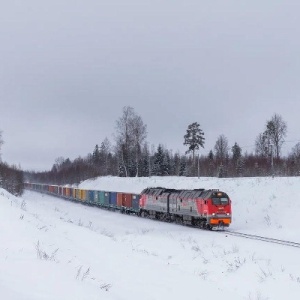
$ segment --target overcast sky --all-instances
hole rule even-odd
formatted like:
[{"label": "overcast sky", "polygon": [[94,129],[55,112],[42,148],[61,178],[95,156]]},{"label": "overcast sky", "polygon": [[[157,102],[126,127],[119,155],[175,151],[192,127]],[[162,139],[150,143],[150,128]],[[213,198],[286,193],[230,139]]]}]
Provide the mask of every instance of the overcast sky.
[{"label": "overcast sky", "polygon": [[252,153],[256,136],[263,131],[267,120],[276,112],[287,122],[288,132],[283,150],[287,152],[300,140],[299,122],[300,100],[300,1],[258,0],[209,0],[205,1],[193,0],[54,0],[50,1],[32,0],[1,1],[0,22],[0,128],[3,132],[2,160],[12,164],[21,164],[21,168],[33,170],[47,170],[51,168],[56,158],[61,156],[72,159],[88,154],[107,137],[114,143],[115,122],[122,114],[123,106],[132,106],[137,114],[141,116],[148,129],[148,143],[157,145],[162,142],[167,148],[184,153],[183,138],[189,123],[199,122],[205,134],[206,142],[201,154],[206,154],[212,149],[219,135],[224,134],[228,139],[230,147],[236,142],[245,150]]}]

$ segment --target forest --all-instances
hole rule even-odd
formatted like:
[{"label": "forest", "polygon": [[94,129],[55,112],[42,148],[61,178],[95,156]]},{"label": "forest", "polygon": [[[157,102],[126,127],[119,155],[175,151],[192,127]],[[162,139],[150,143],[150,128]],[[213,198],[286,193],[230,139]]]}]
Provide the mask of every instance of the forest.
[{"label": "forest", "polygon": [[102,176],[140,177],[159,176],[234,177],[279,176],[300,176],[300,142],[296,143],[287,157],[281,156],[281,148],[287,134],[287,124],[279,114],[274,114],[266,123],[265,127],[255,140],[255,153],[244,152],[237,142],[230,146],[225,135],[221,133],[214,146],[207,155],[201,154],[201,150],[205,145],[205,135],[198,122],[193,122],[187,126],[186,132],[178,143],[182,143],[188,148],[184,154],[166,148],[162,143],[157,146],[150,145],[147,139],[147,126],[131,106],[123,107],[123,114],[116,122],[116,139],[112,142],[106,137],[100,145],[96,144],[94,149],[84,157],[79,157],[73,160],[61,157],[57,158],[51,170],[40,172],[24,172],[26,180],[33,182],[56,184],[75,184],[87,179]]},{"label": "forest", "polygon": [[[52,184],[77,184],[84,180],[101,176],[140,177],[161,176],[216,177],[246,177],[269,176],[300,176],[300,142],[296,143],[288,156],[281,156],[281,149],[287,133],[287,124],[279,114],[274,114],[266,123],[265,127],[255,140],[255,153],[245,153],[236,141],[231,147],[225,135],[220,133],[213,149],[206,155],[202,154],[200,149],[205,147],[205,134],[197,121],[188,125],[182,140],[177,142],[187,146],[186,153],[175,152],[171,149],[167,149],[162,143],[157,146],[151,145],[147,140],[147,126],[131,106],[125,106],[121,116],[116,122],[116,139],[112,142],[106,137],[99,146],[97,143],[92,151],[83,157],[79,157],[72,160],[68,158],[58,157],[55,161],[51,169],[40,172],[21,170],[21,167],[11,166],[0,160],[0,186],[15,195],[21,195],[23,191],[23,181]],[[2,135],[0,131],[0,150],[3,143]]]}]

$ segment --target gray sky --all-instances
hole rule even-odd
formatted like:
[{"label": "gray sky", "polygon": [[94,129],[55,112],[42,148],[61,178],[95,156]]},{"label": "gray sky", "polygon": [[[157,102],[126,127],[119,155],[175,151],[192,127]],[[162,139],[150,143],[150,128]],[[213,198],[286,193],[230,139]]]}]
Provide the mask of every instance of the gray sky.
[{"label": "gray sky", "polygon": [[300,71],[300,2],[288,0],[243,1],[239,0],[192,1],[164,0],[54,0],[50,1],[30,0],[2,1],[0,16],[0,110],[0,128],[3,132],[2,159],[8,163],[19,164],[25,169],[49,170],[58,156],[73,159],[91,152],[107,136],[112,143],[116,120],[122,115],[123,106],[132,106],[137,114],[141,115],[148,128],[148,141],[152,144],[162,143],[170,149],[184,153],[183,138],[189,123],[199,122],[205,134],[206,144],[201,153],[206,154],[212,149],[219,134],[225,134],[231,147],[236,141],[245,151],[252,152],[256,136],[263,131],[267,120],[275,113],[279,113],[287,123],[288,135],[283,150],[287,153],[300,139],[299,125],[300,99],[299,75]]}]

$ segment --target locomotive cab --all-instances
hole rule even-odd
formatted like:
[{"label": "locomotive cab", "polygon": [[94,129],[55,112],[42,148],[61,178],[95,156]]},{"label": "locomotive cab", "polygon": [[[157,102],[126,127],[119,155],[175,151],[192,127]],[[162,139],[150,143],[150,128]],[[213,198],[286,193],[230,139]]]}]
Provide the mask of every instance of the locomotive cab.
[{"label": "locomotive cab", "polygon": [[207,205],[207,222],[212,228],[217,227],[227,227],[230,225],[231,221],[231,201],[227,194],[223,192],[221,192],[217,190],[211,190],[211,192],[208,196],[207,201],[206,199]]}]

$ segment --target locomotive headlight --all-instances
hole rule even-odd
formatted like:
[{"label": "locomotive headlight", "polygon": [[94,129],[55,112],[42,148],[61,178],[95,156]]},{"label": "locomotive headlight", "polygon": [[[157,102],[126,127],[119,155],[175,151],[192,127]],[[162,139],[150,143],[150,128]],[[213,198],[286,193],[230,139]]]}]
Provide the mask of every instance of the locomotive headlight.
[{"label": "locomotive headlight", "polygon": [[227,213],[228,217],[230,214],[231,213]]},{"label": "locomotive headlight", "polygon": [[215,216],[215,213],[212,213],[213,216]]}]

